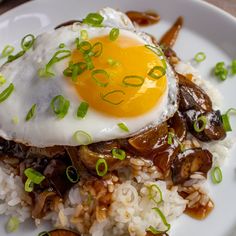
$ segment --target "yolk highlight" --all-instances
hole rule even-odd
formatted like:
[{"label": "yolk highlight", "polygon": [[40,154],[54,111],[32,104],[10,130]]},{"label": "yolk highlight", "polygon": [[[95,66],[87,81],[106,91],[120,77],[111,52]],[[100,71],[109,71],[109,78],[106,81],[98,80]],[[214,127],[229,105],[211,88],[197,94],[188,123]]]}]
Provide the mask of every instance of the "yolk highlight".
[{"label": "yolk highlight", "polygon": [[[98,111],[114,117],[135,117],[146,113],[156,106],[159,103],[167,88],[167,79],[165,75],[158,79],[154,79],[147,74],[155,66],[159,66],[164,67],[159,57],[153,52],[137,40],[124,36],[120,35],[116,41],[109,41],[109,36],[105,36],[93,39],[89,41],[93,46],[96,42],[101,42],[103,46],[102,54],[98,57],[91,57],[95,68],[91,70],[86,70],[79,76],[75,85],[80,97],[85,101],[88,102],[90,107]],[[83,55],[79,50],[75,50],[72,55],[72,62],[76,63],[84,61]],[[94,75],[97,80],[97,83],[92,77],[92,72],[95,70],[104,70],[110,76],[108,77],[101,73]],[[144,79],[142,86],[138,86],[143,80],[133,76],[138,76]],[[132,76],[127,79],[123,79],[128,76]]]}]

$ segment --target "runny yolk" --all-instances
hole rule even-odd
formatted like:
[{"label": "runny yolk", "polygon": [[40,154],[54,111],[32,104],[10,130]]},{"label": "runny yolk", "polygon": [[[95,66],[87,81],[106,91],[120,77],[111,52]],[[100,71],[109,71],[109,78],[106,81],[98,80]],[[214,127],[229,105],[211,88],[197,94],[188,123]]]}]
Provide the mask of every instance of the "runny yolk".
[{"label": "runny yolk", "polygon": [[[158,56],[144,45],[135,39],[125,36],[120,35],[115,41],[110,41],[109,36],[105,36],[93,39],[89,41],[92,46],[97,42],[102,42],[103,48],[101,55],[97,57],[91,57],[94,67],[92,70],[86,70],[78,76],[77,81],[75,85],[79,95],[82,99],[88,103],[90,107],[98,111],[114,117],[132,117],[139,116],[148,112],[160,103],[162,97],[166,91],[167,87],[167,79],[165,75],[158,79],[155,79],[148,75],[148,72],[155,66],[159,66],[163,67],[163,64]],[[79,50],[75,50],[72,54],[72,58],[71,59],[73,63],[84,61],[84,56]],[[110,76],[108,77],[102,73],[92,73],[96,70],[103,70]],[[137,76],[142,77],[144,81],[142,85],[140,86],[143,80],[132,76]],[[91,76],[94,75],[95,79]]]}]

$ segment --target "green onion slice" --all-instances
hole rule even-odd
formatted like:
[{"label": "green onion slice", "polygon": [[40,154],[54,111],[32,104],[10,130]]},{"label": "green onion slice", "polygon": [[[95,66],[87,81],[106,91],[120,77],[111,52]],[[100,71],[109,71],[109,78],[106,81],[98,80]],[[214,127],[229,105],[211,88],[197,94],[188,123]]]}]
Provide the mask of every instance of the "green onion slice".
[{"label": "green onion slice", "polygon": [[10,45],[6,45],[2,51],[1,56],[3,58],[7,57],[12,54],[15,49],[14,47]]},{"label": "green onion slice", "polygon": [[63,43],[62,42],[59,46],[60,49],[65,48],[66,45]]},{"label": "green onion slice", "polygon": [[201,115],[201,116],[197,118],[198,119],[194,122],[193,126],[195,131],[198,133],[202,132],[206,127],[207,123],[207,117],[203,115]]},{"label": "green onion slice", "polygon": [[112,154],[113,158],[121,160],[124,160],[126,157],[126,152],[124,150],[117,148],[113,148],[112,150]]},{"label": "green onion slice", "polygon": [[50,71],[51,67],[56,63],[70,56],[71,55],[71,51],[69,50],[61,50],[57,51],[46,65],[44,69],[40,69],[39,72],[39,76],[42,77],[51,77],[55,75],[54,73]]},{"label": "green onion slice", "polygon": [[51,236],[51,234],[49,232],[45,231],[42,232],[37,235],[40,236]]},{"label": "green onion slice", "polygon": [[221,116],[222,121],[223,125],[224,128],[226,132],[231,131],[232,131],[232,130],[229,117],[230,113],[232,113],[232,112],[236,114],[236,110],[235,108],[232,108],[228,109],[226,113]]},{"label": "green onion slice", "polygon": [[97,175],[102,177],[102,176],[106,175],[107,171],[108,171],[108,167],[107,163],[105,159],[100,158],[100,159],[97,160],[96,165],[96,169]]},{"label": "green onion slice", "polygon": [[78,108],[77,113],[77,117],[80,118],[84,118],[86,116],[89,106],[90,105],[86,102],[81,102]]},{"label": "green onion slice", "polygon": [[77,169],[73,166],[68,166],[66,169],[66,175],[69,181],[74,184],[78,182],[80,178],[77,172]]},{"label": "green onion slice", "polygon": [[56,96],[52,99],[51,104],[50,104],[53,111],[56,115],[57,117],[61,119],[65,117],[68,112],[70,105],[70,104],[69,100],[66,100],[62,95],[58,95]]},{"label": "green onion slice", "polygon": [[34,184],[31,179],[28,178],[25,183],[25,184],[24,188],[26,192],[32,192],[34,188]]},{"label": "green onion slice", "polygon": [[97,42],[92,46],[91,53],[92,51],[92,56],[97,57],[98,57],[102,54],[103,48],[103,46],[101,42]]},{"label": "green onion slice", "polygon": [[231,73],[232,75],[236,75],[236,60],[235,58],[232,62],[231,67]]},{"label": "green onion slice", "polygon": [[115,41],[119,36],[119,29],[118,28],[114,28],[110,31],[109,36],[110,41]]},{"label": "green onion slice", "polygon": [[164,67],[158,66],[154,66],[148,73],[148,75],[154,79],[159,79],[165,75],[166,73],[166,71]]},{"label": "green onion slice", "polygon": [[172,132],[168,132],[168,138],[167,136],[168,141],[167,139],[169,145],[171,145],[173,143],[173,139],[175,136],[176,135]]},{"label": "green onion slice", "polygon": [[27,121],[28,121],[34,117],[37,109],[37,104],[34,104],[31,108],[27,114],[26,118],[24,119]]},{"label": "green onion slice", "polygon": [[199,63],[204,61],[206,58],[206,54],[202,52],[200,52],[196,54],[194,58],[195,61]]},{"label": "green onion slice", "polygon": [[214,184],[218,184],[222,182],[223,177],[222,172],[220,168],[221,167],[216,166],[216,168],[215,166],[211,173],[212,181]]},{"label": "green onion slice", "polygon": [[108,58],[107,62],[110,66],[114,66],[119,64],[119,62],[111,58]]},{"label": "green onion slice", "polygon": [[93,61],[92,60],[90,56],[88,55],[90,54],[84,54],[84,59],[86,63],[87,68],[88,70],[92,70],[94,67]]},{"label": "green onion slice", "polygon": [[35,36],[31,34],[26,35],[22,40],[21,43],[21,48],[24,50],[22,51],[26,51],[30,49],[33,45],[35,41]]},{"label": "green onion slice", "polygon": [[46,177],[39,172],[31,168],[26,168],[28,169],[25,169],[24,173],[28,178],[29,179],[33,182],[32,183],[36,184],[40,184],[45,178]]},{"label": "green onion slice", "polygon": [[6,83],[6,80],[4,76],[0,74],[0,86],[1,86]]},{"label": "green onion slice", "polygon": [[228,75],[228,71],[226,67],[225,68],[225,63],[223,62],[219,62],[215,65],[214,72],[215,76],[219,78],[219,79],[223,81],[226,80]]},{"label": "green onion slice", "polygon": [[85,30],[81,30],[80,34],[80,38],[83,40],[87,40],[88,38],[88,32]]},{"label": "green onion slice", "polygon": [[104,70],[99,69],[97,70],[92,71],[92,78],[96,83],[98,85],[102,87],[106,87],[109,83],[109,74]]},{"label": "green onion slice", "polygon": [[[151,184],[153,185],[148,186],[148,195],[149,199],[154,201],[156,204],[160,204],[163,200],[162,192],[159,187],[155,184]],[[157,201],[156,199],[157,195],[159,200]]]},{"label": "green onion slice", "polygon": [[122,123],[118,123],[117,126],[122,130],[126,132],[129,132],[129,128],[125,125],[127,124]]},{"label": "green onion slice", "polygon": [[7,99],[12,93],[14,89],[14,86],[12,82],[1,94],[0,92],[0,103],[1,103]]},{"label": "green onion slice", "polygon": [[79,62],[75,64],[69,64],[68,68],[66,68],[63,72],[64,75],[68,77],[70,77],[73,79],[71,80],[75,82],[77,81],[77,77],[84,72],[87,68],[87,64],[84,62]]},{"label": "green onion slice", "polygon": [[19,219],[17,217],[13,216],[8,220],[6,227],[6,231],[9,233],[17,231],[19,227],[20,223]]},{"label": "green onion slice", "polygon": [[114,90],[112,91],[111,91],[105,94],[101,94],[101,96],[102,100],[113,105],[117,105],[121,104],[124,100],[124,99],[117,100],[116,96],[114,99],[112,95],[116,95],[120,94],[121,95],[125,95],[125,92],[122,90]]},{"label": "green onion slice", "polygon": [[159,56],[159,57],[164,55],[162,51],[157,47],[149,45],[145,45],[145,47],[153,52],[157,55]]},{"label": "green onion slice", "polygon": [[96,27],[98,27],[102,26],[102,23],[104,19],[105,18],[98,13],[89,13],[83,21],[83,23]]},{"label": "green onion slice", "polygon": [[124,77],[122,82],[123,82],[124,85],[132,87],[141,87],[143,84],[145,79],[143,77],[134,75],[129,75],[131,76],[126,76]]},{"label": "green onion slice", "polygon": [[167,222],[166,218],[162,212],[159,208],[153,208],[153,210],[155,210],[157,212],[161,219],[164,225],[167,227],[166,230],[162,231],[158,230],[152,226],[151,226],[146,230],[152,232],[154,234],[161,234],[165,233],[170,230],[171,225]]},{"label": "green onion slice", "polygon": [[13,61],[19,58],[25,54],[25,51],[21,51],[19,52],[15,55],[9,55],[6,63],[12,62]]},{"label": "green onion slice", "polygon": [[87,54],[91,51],[92,47],[91,43],[90,43],[87,41],[83,41],[81,42],[80,42],[78,46],[79,46],[78,49],[81,53],[86,54]]},{"label": "green onion slice", "polygon": [[75,140],[78,144],[79,145],[87,145],[91,143],[92,143],[92,138],[87,132],[80,130],[79,130],[75,132],[73,136]]}]

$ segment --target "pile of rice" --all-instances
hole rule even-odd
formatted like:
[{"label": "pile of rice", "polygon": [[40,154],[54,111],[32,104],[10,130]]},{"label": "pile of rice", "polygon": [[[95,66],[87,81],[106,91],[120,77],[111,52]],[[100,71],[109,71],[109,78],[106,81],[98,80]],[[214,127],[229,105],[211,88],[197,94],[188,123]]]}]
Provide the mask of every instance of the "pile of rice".
[{"label": "pile of rice", "polygon": [[[161,175],[156,168],[149,161],[140,159],[130,159],[130,163],[132,167],[130,173],[124,173],[122,181],[116,176],[111,176],[111,178],[106,180],[107,193],[111,194],[112,203],[106,211],[101,214],[97,208],[92,210],[96,212],[97,217],[91,216],[91,211],[92,206],[84,204],[85,199],[81,194],[82,184],[79,184],[71,189],[65,202],[61,202],[57,210],[48,214],[43,220],[35,219],[36,224],[40,224],[44,220],[52,220],[55,227],[65,227],[79,230],[82,234],[89,231],[91,236],[129,235],[142,236],[146,235],[146,229],[150,226],[156,227],[161,230],[167,229],[159,215],[152,209],[157,206],[166,217],[167,221],[171,222],[182,214],[187,206],[191,207],[197,200],[205,204],[210,201],[206,193],[207,186],[204,187],[206,180],[202,175],[197,173],[191,176],[191,179],[181,187],[177,186],[168,188],[168,183],[156,179],[161,179]],[[16,216],[22,222],[31,217],[29,205],[27,203],[27,197],[24,191],[24,186],[20,177],[10,173],[3,163],[0,166],[0,213],[9,216]],[[184,75],[192,73],[194,81],[203,88],[213,101],[213,107],[217,109],[220,108],[221,95],[209,82],[202,80],[198,73],[190,64],[180,62],[175,65],[176,72]],[[213,155],[214,165],[222,165],[225,157],[227,157],[233,141],[227,137],[225,140],[208,144],[204,143],[199,143],[203,148],[207,148]],[[148,187],[154,184],[161,189],[163,196],[163,201],[157,205],[154,201],[150,200],[148,193]],[[190,193],[186,201],[178,194],[177,190],[183,190]],[[197,140],[195,146],[200,145]],[[87,199],[91,196],[87,195]]]}]

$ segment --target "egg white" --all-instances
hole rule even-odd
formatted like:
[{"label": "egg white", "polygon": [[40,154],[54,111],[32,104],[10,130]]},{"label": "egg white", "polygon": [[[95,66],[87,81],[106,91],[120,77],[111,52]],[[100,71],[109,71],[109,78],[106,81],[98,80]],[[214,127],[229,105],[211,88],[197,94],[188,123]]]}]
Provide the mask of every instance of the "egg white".
[{"label": "egg white", "polygon": [[[167,62],[167,68],[168,88],[161,100],[150,112],[138,117],[128,118],[122,118],[110,117],[96,111],[90,107],[85,118],[81,119],[76,118],[76,111],[82,99],[78,98],[78,94],[74,87],[70,85],[67,80],[63,77],[63,71],[68,64],[69,58],[55,64],[53,68],[56,77],[47,79],[38,77],[37,73],[39,68],[43,68],[45,65],[59,49],[59,44],[63,43],[66,45],[65,49],[75,50],[75,38],[79,36],[80,31],[84,29],[88,32],[89,38],[99,37],[104,35],[108,35],[112,27],[120,27],[120,35],[126,35],[140,41],[144,44],[153,45],[150,37],[142,32],[137,32],[128,18],[122,13],[109,8],[101,10],[101,13],[104,17],[104,27],[95,28],[82,24],[78,24],[76,26],[68,26],[39,35],[36,39],[34,46],[25,55],[18,59],[1,67],[0,72],[7,79],[7,83],[0,87],[0,92],[9,86],[10,82],[14,84],[15,90],[8,99],[0,104],[0,136],[8,140],[14,140],[31,146],[46,147],[57,145],[65,145],[76,146],[82,144],[73,138],[74,133],[79,129],[89,134],[92,138],[92,142],[103,141],[130,136],[150,127],[160,123],[172,116],[177,109],[177,100],[178,88],[176,79],[174,73]],[[57,95],[63,95],[66,99],[70,100],[70,106],[68,114],[62,119],[58,119],[53,113],[50,107],[50,101]],[[37,114],[33,119],[27,122],[25,120],[26,114],[35,102],[37,105]],[[129,129],[128,133],[121,130],[116,124],[124,122]],[[18,117],[19,123],[15,124],[12,120],[13,117]]]}]

